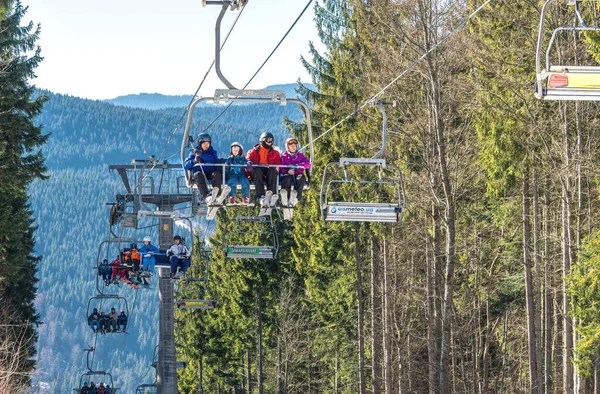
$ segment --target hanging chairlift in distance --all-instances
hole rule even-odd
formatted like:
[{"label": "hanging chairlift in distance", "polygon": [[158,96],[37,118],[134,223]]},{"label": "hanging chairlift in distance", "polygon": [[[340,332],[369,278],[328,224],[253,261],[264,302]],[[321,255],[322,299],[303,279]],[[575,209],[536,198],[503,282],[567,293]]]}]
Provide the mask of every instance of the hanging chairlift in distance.
[{"label": "hanging chairlift in distance", "polygon": [[89,386],[91,382],[108,384],[110,387],[110,391],[106,391],[107,394],[115,394],[121,388],[115,388],[113,378],[111,374],[104,371],[96,371],[92,370],[89,357],[91,353],[95,351],[94,347],[83,349],[86,353],[86,360],[87,372],[83,373],[80,377],[79,383],[79,387],[72,389],[79,394],[81,394],[81,389],[86,382]]},{"label": "hanging chairlift in distance", "polygon": [[[86,318],[86,324],[91,327],[90,321],[88,320],[95,308],[98,314],[104,312],[107,317],[109,312],[113,307],[119,316],[121,311],[124,311],[128,319],[130,318],[128,304],[126,298],[122,297],[117,294],[101,294],[93,297],[88,300]],[[121,330],[119,325],[116,326],[117,331],[111,331],[114,333],[120,333],[125,332]],[[108,302],[112,302],[108,307],[107,311],[103,310]],[[100,329],[102,329],[101,323],[99,320]]]},{"label": "hanging chairlift in distance", "polygon": [[[535,98],[546,100],[600,101],[600,65],[552,65],[551,60],[551,50],[559,33],[564,32],[574,32],[580,34],[587,32],[600,31],[600,28],[587,26],[579,9],[580,0],[566,0],[568,7],[573,7],[576,18],[579,22],[579,26],[561,26],[554,29],[545,52],[546,65],[542,70],[542,49],[544,38],[544,27],[548,6],[558,0],[547,0],[544,4],[541,11],[537,45],[536,54],[536,71]],[[590,0],[586,3],[596,4],[597,0]]]},{"label": "hanging chairlift in distance", "polygon": [[156,383],[152,383],[154,384],[144,384],[137,386],[135,393],[136,394],[156,394],[157,392],[157,387]]},{"label": "hanging chairlift in distance", "polygon": [[197,309],[210,310],[215,308],[217,304],[216,300],[208,299],[184,299],[179,296],[188,296],[191,289],[190,284],[198,283],[202,283],[202,290],[198,289],[202,294],[206,294],[209,270],[209,260],[210,250],[203,249],[202,253],[205,257],[205,267],[203,276],[199,278],[189,278],[181,279],[178,284],[175,295],[175,303],[178,308],[183,309]]},{"label": "hanging chairlift in distance", "polygon": [[[385,103],[379,102],[374,104],[381,112],[383,116],[383,141],[381,150],[372,158],[342,158],[337,162],[328,163],[324,168],[320,197],[321,215],[325,221],[381,222],[398,222],[401,218],[405,208],[405,197],[402,173],[395,164],[387,163],[385,159],[380,158],[385,149],[387,130],[387,117],[384,107]],[[340,187],[353,184],[371,189],[384,188],[392,194],[393,200],[385,202],[332,201],[333,195],[340,196],[344,194]],[[370,177],[366,177],[364,173],[358,174],[359,170],[374,170],[369,173]]]}]

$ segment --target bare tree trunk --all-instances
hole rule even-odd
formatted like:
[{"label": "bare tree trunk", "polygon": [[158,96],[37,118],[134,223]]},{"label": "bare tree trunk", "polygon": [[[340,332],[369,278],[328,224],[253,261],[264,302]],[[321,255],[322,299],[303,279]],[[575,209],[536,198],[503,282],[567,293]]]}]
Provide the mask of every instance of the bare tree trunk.
[{"label": "bare tree trunk", "polygon": [[552,311],[551,281],[550,242],[550,219],[549,217],[550,211],[549,183],[547,179],[544,194],[544,342],[545,346],[544,353],[544,365],[545,387],[545,393],[550,394],[552,391],[553,372],[552,365]]},{"label": "bare tree trunk", "polygon": [[283,376],[282,369],[282,359],[281,338],[281,334],[277,336],[276,353],[277,351],[276,380],[276,390],[277,394],[282,394],[284,393],[283,389],[282,374]]},{"label": "bare tree trunk", "polygon": [[380,252],[379,241],[374,235],[371,239],[371,269],[371,309],[372,351],[372,357],[371,361],[372,371],[372,390],[373,394],[379,394],[381,391],[381,336],[381,278],[378,255]]},{"label": "bare tree trunk", "polygon": [[537,392],[541,394],[545,392],[545,384],[543,376],[543,361],[542,332],[541,307],[542,303],[541,298],[541,268],[540,241],[539,236],[540,228],[539,217],[540,213],[539,208],[539,201],[537,172],[534,169],[533,178],[533,218],[534,254],[533,258],[535,270],[533,294],[534,300],[535,325],[536,331],[536,352],[537,380],[540,388]]},{"label": "bare tree trunk", "polygon": [[[562,242],[563,264],[563,308],[562,312],[563,316],[563,373],[563,392],[566,394],[573,394],[574,383],[573,366],[571,361],[573,357],[573,335],[572,322],[569,313],[569,298],[567,292],[567,288],[566,277],[570,274],[571,268],[571,239],[570,178],[568,174],[563,177],[562,184]],[[563,143],[562,156],[563,166],[568,169],[570,165],[568,125],[566,109],[566,104],[565,107],[563,135]]]},{"label": "bare tree trunk", "polygon": [[359,232],[360,228],[358,222],[355,228],[355,251],[356,263],[357,285],[357,307],[358,319],[357,332],[358,352],[359,350],[358,359],[359,394],[366,394],[366,389],[364,369],[364,339],[363,335],[364,319],[363,303],[362,284],[362,277],[361,273],[362,267],[360,252],[360,236]]},{"label": "bare tree trunk", "polygon": [[433,257],[430,256],[429,245],[429,237],[426,233],[425,252],[427,267],[427,295],[428,301],[427,305],[428,309],[427,313],[428,317],[428,343],[429,381],[429,394],[435,394],[439,393],[439,348],[438,344],[439,336],[439,321],[436,292],[436,286],[438,286],[436,265],[439,254],[436,255],[435,246],[439,239],[439,228],[436,222],[436,208],[433,206],[434,218],[434,246]]},{"label": "bare tree trunk", "polygon": [[203,386],[203,361],[202,357],[199,357],[198,376],[198,392],[199,394],[203,394],[204,393]]},{"label": "bare tree trunk", "polygon": [[251,364],[251,352],[249,348],[247,351],[247,393],[252,393],[252,383]]},{"label": "bare tree trunk", "polygon": [[257,294],[257,308],[258,330],[258,341],[257,352],[258,360],[257,377],[258,393],[263,394],[263,350],[262,337],[263,333],[262,322],[262,285],[259,284]]},{"label": "bare tree trunk", "polygon": [[530,388],[529,392],[536,394],[540,394],[540,382],[538,378],[537,351],[536,344],[537,343],[535,321],[536,321],[534,299],[533,280],[531,266],[530,245],[531,243],[530,204],[528,171],[526,171],[523,180],[523,194],[522,198],[523,206],[523,259],[525,270],[526,305],[527,311],[528,338],[529,352],[529,368]]},{"label": "bare tree trunk", "polygon": [[384,362],[385,370],[384,374],[385,380],[385,394],[392,394],[393,390],[392,386],[393,382],[392,355],[391,321],[390,317],[391,299],[391,293],[388,262],[387,245],[385,237],[383,240],[383,294],[384,305],[383,312],[384,336]]},{"label": "bare tree trunk", "polygon": [[339,360],[337,351],[336,349],[336,353],[334,363],[335,374],[334,377],[334,393],[337,394],[338,394],[339,390]]}]

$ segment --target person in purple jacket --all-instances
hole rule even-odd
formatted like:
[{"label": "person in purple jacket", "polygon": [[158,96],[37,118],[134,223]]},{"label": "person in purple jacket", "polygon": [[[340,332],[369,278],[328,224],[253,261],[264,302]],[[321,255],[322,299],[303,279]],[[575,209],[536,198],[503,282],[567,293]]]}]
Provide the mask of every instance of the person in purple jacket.
[{"label": "person in purple jacket", "polygon": [[204,200],[209,204],[207,197],[209,196],[207,184],[207,180],[211,181],[213,187],[220,191],[222,184],[222,172],[221,167],[216,166],[207,166],[204,164],[217,164],[219,161],[216,150],[212,148],[210,135],[206,133],[201,133],[198,137],[198,146],[192,150],[184,164],[184,169],[192,171],[192,177],[196,183]]},{"label": "person in purple jacket", "polygon": [[303,153],[298,152],[298,141],[294,138],[288,138],[285,143],[286,150],[281,157],[283,167],[279,168],[282,176],[281,183],[281,200],[283,205],[295,206],[301,199],[302,193],[306,180],[305,170],[310,169],[310,162]]}]

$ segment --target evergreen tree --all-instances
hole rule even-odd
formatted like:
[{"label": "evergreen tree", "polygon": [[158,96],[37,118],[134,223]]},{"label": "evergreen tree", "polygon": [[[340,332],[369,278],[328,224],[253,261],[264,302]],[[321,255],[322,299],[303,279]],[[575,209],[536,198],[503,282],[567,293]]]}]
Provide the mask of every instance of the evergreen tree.
[{"label": "evergreen tree", "polygon": [[12,311],[2,323],[15,326],[1,337],[19,341],[21,346],[17,349],[15,375],[12,387],[17,388],[27,385],[29,381],[27,373],[33,369],[33,364],[28,360],[34,355],[35,327],[39,322],[33,303],[35,296],[36,268],[41,257],[34,255],[34,221],[28,202],[27,186],[35,179],[44,179],[45,165],[40,148],[49,136],[42,134],[42,127],[34,123],[34,118],[41,112],[45,97],[35,95],[35,87],[28,82],[34,75],[34,70],[42,59],[39,48],[36,44],[41,28],[30,23],[26,26],[21,26],[21,20],[27,11],[18,0],[8,8],[0,24],[0,297],[4,302],[4,308]]}]

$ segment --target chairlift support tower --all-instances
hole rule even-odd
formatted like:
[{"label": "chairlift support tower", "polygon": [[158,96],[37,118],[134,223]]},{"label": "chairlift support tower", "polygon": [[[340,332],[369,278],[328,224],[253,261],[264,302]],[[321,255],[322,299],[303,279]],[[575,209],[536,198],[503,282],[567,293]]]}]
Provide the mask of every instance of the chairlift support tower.
[{"label": "chairlift support tower", "polygon": [[[181,171],[181,166],[177,164],[157,163],[152,160],[135,160],[131,165],[110,165],[108,170],[114,170],[119,173],[127,191],[134,195],[134,203],[137,217],[158,217],[159,231],[158,245],[160,249],[167,249],[172,245],[173,235],[173,225],[176,220],[189,220],[178,215],[173,209],[178,204],[189,203],[193,201],[193,195],[187,187],[181,187],[180,181],[183,177],[176,178],[176,190],[163,193],[155,189],[153,179],[143,174],[149,169],[170,171],[174,170]],[[173,283],[169,277],[170,267],[156,264],[156,268],[158,276],[159,302],[159,336],[156,386],[157,394],[177,394],[177,365],[174,335],[174,294]],[[133,171],[138,182],[137,190],[132,189],[128,175],[128,171]],[[152,211],[147,205],[154,205],[157,209]],[[145,179],[150,179],[149,186],[144,184]]]}]

